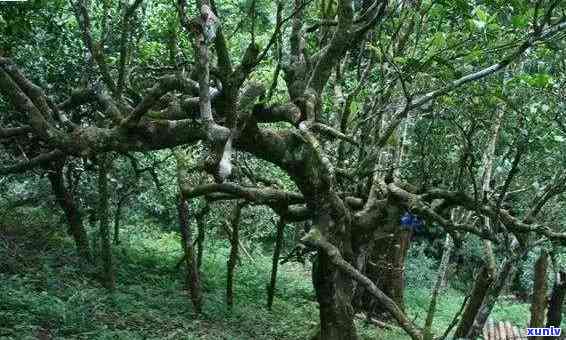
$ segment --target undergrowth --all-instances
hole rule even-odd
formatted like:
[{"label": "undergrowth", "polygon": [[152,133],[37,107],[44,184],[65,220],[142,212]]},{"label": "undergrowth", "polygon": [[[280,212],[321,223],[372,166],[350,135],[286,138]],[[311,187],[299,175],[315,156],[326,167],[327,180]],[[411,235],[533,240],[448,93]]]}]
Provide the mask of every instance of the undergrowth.
[{"label": "undergrowth", "polygon": [[[281,266],[277,293],[273,309],[270,313],[265,306],[266,285],[271,265],[271,256],[257,249],[251,251],[252,259],[242,255],[236,278],[235,291],[235,306],[229,311],[224,303],[227,251],[227,241],[208,239],[202,269],[203,274],[204,308],[201,315],[195,316],[183,284],[183,275],[174,268],[181,257],[178,236],[173,232],[164,232],[153,226],[126,226],[122,232],[123,242],[113,249],[116,259],[117,290],[110,295],[99,284],[97,267],[81,265],[75,256],[73,245],[64,234],[63,230],[53,230],[47,227],[15,228],[2,227],[0,234],[0,339],[270,339],[308,339],[317,327],[318,313],[308,268],[294,263]],[[440,298],[438,311],[434,326],[438,334],[448,325],[462,302],[462,294],[449,288]],[[429,288],[414,288],[410,286],[406,294],[407,307],[412,317],[422,324],[431,294]],[[362,339],[407,339],[400,329],[381,330],[361,318],[357,318],[357,326]],[[520,326],[524,325],[527,309],[526,305],[500,304],[493,315],[495,319],[511,320]]]}]

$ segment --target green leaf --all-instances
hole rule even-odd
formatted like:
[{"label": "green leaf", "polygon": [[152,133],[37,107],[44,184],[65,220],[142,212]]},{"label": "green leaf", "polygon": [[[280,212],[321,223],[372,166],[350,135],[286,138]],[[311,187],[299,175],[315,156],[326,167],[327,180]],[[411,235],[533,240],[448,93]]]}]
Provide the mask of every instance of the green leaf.
[{"label": "green leaf", "polygon": [[527,16],[523,15],[517,15],[512,17],[511,22],[512,25],[517,28],[524,28],[528,27],[529,23],[529,19]]},{"label": "green leaf", "polygon": [[485,31],[488,25],[492,20],[492,18],[485,9],[484,7],[477,7],[473,10],[472,14],[474,15],[475,19],[471,19],[471,23],[479,30],[481,31]]},{"label": "green leaf", "polygon": [[486,11],[485,12],[482,8],[478,8],[475,10],[475,14],[479,20],[486,23],[489,22],[490,18],[490,17]]},{"label": "green leaf", "polygon": [[407,59],[403,57],[399,56],[397,56],[393,58],[393,61],[397,64],[398,64],[402,65],[406,63]]},{"label": "green leaf", "polygon": [[423,66],[424,66],[422,62],[418,59],[410,57],[405,60],[404,71],[418,71],[422,70]]},{"label": "green leaf", "polygon": [[468,54],[464,57],[464,60],[469,63],[472,62],[478,61],[483,55],[484,54],[483,50],[479,49],[480,48],[476,48],[473,50]]},{"label": "green leaf", "polygon": [[436,33],[435,33],[431,42],[432,46],[434,46],[437,50],[442,48],[445,47],[446,43],[446,36],[444,32],[438,32]]},{"label": "green leaf", "polygon": [[377,56],[381,55],[381,51],[375,46],[370,44],[369,47],[370,50],[374,52],[376,56]]},{"label": "green leaf", "polygon": [[534,86],[532,87],[544,88],[552,84],[553,82],[553,78],[549,74],[543,73],[532,75],[528,81],[529,85]]},{"label": "green leaf", "polygon": [[487,23],[483,21],[474,19],[471,19],[470,21],[473,25],[475,27],[479,30],[482,31],[484,31],[486,26],[487,26]]},{"label": "green leaf", "polygon": [[353,100],[351,104],[350,111],[354,113],[358,112],[359,108],[359,104],[358,101],[354,100]]}]

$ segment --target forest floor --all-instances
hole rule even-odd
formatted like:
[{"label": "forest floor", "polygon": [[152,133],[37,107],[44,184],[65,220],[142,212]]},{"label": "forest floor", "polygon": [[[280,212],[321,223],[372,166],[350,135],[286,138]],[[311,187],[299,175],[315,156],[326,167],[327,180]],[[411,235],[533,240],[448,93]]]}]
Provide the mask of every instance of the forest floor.
[{"label": "forest floor", "polygon": [[[265,308],[265,289],[271,265],[270,255],[253,252],[254,262],[243,255],[236,277],[235,304],[231,312],[224,303],[225,292],[226,262],[228,250],[226,241],[208,241],[202,269],[205,299],[203,313],[196,318],[187,295],[183,288],[183,275],[174,269],[181,256],[177,233],[161,231],[154,227],[125,226],[123,243],[115,248],[117,275],[117,290],[110,295],[100,286],[95,267],[81,267],[75,257],[73,245],[61,230],[30,228],[8,228],[0,225],[0,339],[307,339],[317,326],[318,312],[308,270],[300,264],[286,264],[281,266],[277,295],[272,313]],[[463,294],[449,288],[441,296],[434,328],[438,334],[444,330],[462,304]],[[431,292],[424,288],[406,290],[407,307],[417,322],[423,323]],[[520,327],[524,325],[529,314],[527,305],[507,302],[498,305],[493,315],[495,320],[510,320]],[[382,330],[359,318],[357,325],[362,339],[407,339],[399,329]]]}]

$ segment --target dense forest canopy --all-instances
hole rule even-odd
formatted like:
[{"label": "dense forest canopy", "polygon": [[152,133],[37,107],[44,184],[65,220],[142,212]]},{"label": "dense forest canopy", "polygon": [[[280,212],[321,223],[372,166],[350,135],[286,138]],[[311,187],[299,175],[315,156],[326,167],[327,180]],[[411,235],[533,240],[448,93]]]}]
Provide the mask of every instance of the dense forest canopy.
[{"label": "dense forest canopy", "polygon": [[[560,326],[566,273],[560,263],[566,239],[564,204],[566,200],[566,55],[566,2],[559,0],[295,0],[291,1],[135,0],[33,0],[0,4],[0,173],[6,208],[53,199],[61,211],[83,263],[101,262],[102,284],[112,292],[116,284],[112,245],[120,243],[120,220],[140,219],[148,208],[156,218],[171,220],[169,207],[176,206],[189,294],[196,313],[202,310],[203,299],[201,262],[207,255],[204,243],[207,213],[221,216],[230,241],[226,303],[233,305],[232,281],[242,250],[241,239],[258,240],[238,227],[242,217],[268,231],[275,247],[267,304],[272,305],[280,262],[312,260],[312,282],[320,314],[315,339],[358,339],[354,318],[358,312],[399,325],[412,339],[475,338],[480,335],[498,298],[529,256],[538,257],[532,297],[531,327]],[[405,302],[405,261],[415,234],[426,234],[429,255],[441,260],[425,322],[420,323],[411,318]],[[446,330],[436,335],[432,327],[442,286],[458,277],[470,279],[470,294]],[[469,262],[464,251],[470,239],[480,243],[480,261]],[[546,298],[546,267],[551,265],[556,277],[549,302]],[[292,233],[296,241],[288,255],[283,254],[281,241]],[[448,275],[451,262],[463,266],[459,277]],[[87,233],[90,225],[97,225],[96,242]]]}]

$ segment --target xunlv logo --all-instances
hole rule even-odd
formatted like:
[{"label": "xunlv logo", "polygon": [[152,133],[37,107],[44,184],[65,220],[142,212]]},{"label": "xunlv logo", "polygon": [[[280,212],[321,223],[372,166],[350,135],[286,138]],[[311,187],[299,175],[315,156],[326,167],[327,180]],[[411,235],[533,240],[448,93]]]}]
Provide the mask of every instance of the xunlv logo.
[{"label": "xunlv logo", "polygon": [[560,336],[561,332],[561,328],[556,328],[552,326],[551,327],[545,328],[527,328],[527,336]]}]

